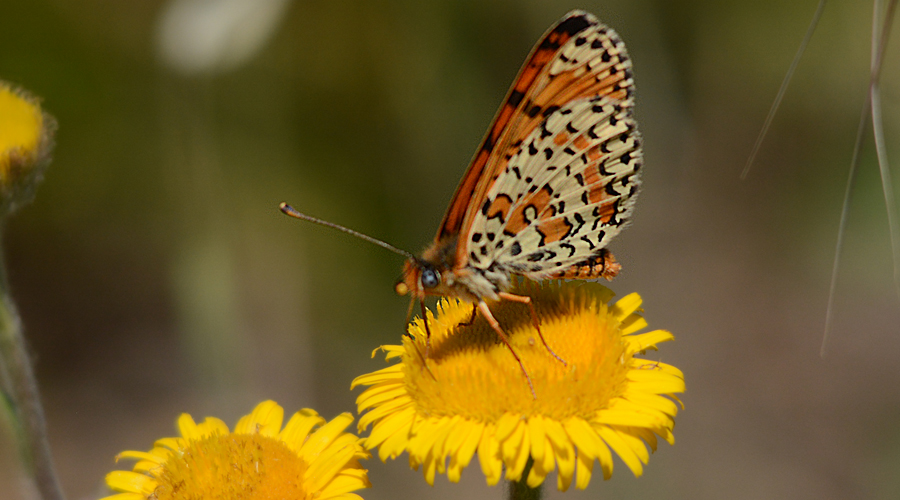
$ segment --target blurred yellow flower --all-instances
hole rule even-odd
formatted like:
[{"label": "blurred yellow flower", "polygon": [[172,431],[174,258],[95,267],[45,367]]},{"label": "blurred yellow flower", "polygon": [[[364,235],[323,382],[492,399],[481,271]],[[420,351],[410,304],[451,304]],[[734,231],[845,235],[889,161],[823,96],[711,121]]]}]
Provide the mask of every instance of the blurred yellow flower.
[{"label": "blurred yellow flower", "polygon": [[613,293],[594,283],[547,285],[522,283],[514,293],[531,296],[541,321],[541,330],[549,346],[566,361],[565,365],[548,353],[531,322],[527,306],[507,301],[492,305],[492,311],[503,326],[531,376],[538,399],[534,399],[518,364],[482,317],[467,327],[473,306],[453,300],[439,301],[437,317],[429,315],[431,350],[424,366],[425,327],[419,318],[408,329],[413,338],[404,338],[402,346],[384,346],[387,360],[398,359],[399,363],[355,379],[353,384],[370,386],[357,399],[360,432],[374,423],[365,448],[376,449],[382,461],[408,451],[412,468],[422,466],[426,480],[432,485],[436,473],[444,473],[455,483],[476,452],[489,485],[499,482],[504,466],[506,480],[520,481],[529,458],[534,460],[526,481],[532,489],[542,484],[546,476],[558,467],[557,488],[567,490],[577,473],[576,488],[587,488],[596,458],[606,479],[612,475],[614,451],[637,477],[649,459],[648,445],[655,452],[658,435],[673,445],[672,430],[679,400],[673,394],[685,392],[683,374],[674,366],[635,357],[659,343],[674,339],[668,331],[637,332],[648,325],[639,312],[641,298],[634,293],[609,306]]},{"label": "blurred yellow flower", "polygon": [[360,499],[353,491],[370,487],[366,472],[358,461],[369,457],[356,436],[342,431],[354,421],[350,414],[343,413],[328,423],[313,410],[305,409],[295,413],[282,430],[284,410],[273,401],[265,401],[257,406],[252,413],[241,418],[232,433],[220,419],[209,417],[198,425],[189,414],[182,414],[178,421],[181,437],[159,438],[150,452],[124,451],[116,457],[138,459],[132,471],[112,471],[106,477],[107,485],[118,493],[102,500],[149,500],[208,499],[224,500],[339,499],[345,500]]},{"label": "blurred yellow flower", "polygon": [[37,100],[23,91],[14,89],[8,84],[0,80],[0,195],[3,213],[8,213],[20,205],[30,201],[33,190],[49,160],[55,129],[55,122],[50,116],[43,112]]}]

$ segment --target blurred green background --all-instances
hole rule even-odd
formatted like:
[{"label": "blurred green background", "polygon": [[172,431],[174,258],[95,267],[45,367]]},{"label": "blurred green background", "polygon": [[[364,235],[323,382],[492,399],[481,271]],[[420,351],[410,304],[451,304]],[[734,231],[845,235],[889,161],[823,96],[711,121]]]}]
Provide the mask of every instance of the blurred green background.
[{"label": "blurred green background", "polygon": [[[261,400],[274,398],[289,412],[311,406],[327,417],[355,409],[351,379],[384,366],[370,351],[400,339],[408,301],[392,292],[403,259],[376,247],[278,213],[279,201],[415,251],[429,242],[471,155],[527,53],[542,32],[571,8],[590,10],[623,35],[635,64],[638,121],[645,138],[644,184],[633,225],[610,246],[625,269],[610,287],[620,295],[640,291],[650,326],[672,330],[678,341],[662,347],[659,357],[685,371],[688,389],[675,431],[677,445],[662,445],[639,480],[619,463],[611,482],[595,477],[586,492],[557,493],[549,479],[548,498],[796,499],[897,498],[900,494],[900,306],[892,285],[889,237],[873,147],[867,142],[854,195],[827,357],[818,357],[841,200],[867,80],[872,9],[870,2],[830,2],[749,179],[738,178],[775,93],[817,5],[815,0],[742,2],[686,1],[258,1],[252,12],[236,16],[242,1],[4,0],[0,13],[0,77],[36,93],[60,123],[55,158],[33,204],[16,215],[4,230],[6,262],[36,360],[59,474],[71,500],[105,495],[103,480],[119,450],[148,450],[156,438],[174,435],[177,414],[218,415],[231,425]],[[488,488],[475,461],[456,485],[440,475],[431,489],[403,457],[393,462],[368,461],[373,487],[364,498],[503,498],[503,487]],[[900,42],[896,36],[885,57],[883,98],[888,154],[900,160]],[[10,434],[0,432],[0,498],[30,499]]]}]

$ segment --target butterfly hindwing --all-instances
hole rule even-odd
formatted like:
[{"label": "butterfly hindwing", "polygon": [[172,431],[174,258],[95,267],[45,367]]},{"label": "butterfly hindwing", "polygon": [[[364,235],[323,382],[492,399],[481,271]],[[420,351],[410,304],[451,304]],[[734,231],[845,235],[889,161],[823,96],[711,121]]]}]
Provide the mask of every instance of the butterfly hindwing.
[{"label": "butterfly hindwing", "polygon": [[630,219],[639,183],[638,173],[642,162],[639,135],[630,111],[605,96],[572,102],[553,115],[525,141],[525,147],[510,159],[509,168],[500,175],[488,195],[480,216],[475,220],[470,237],[469,266],[485,269],[494,265],[537,279],[565,272],[567,268],[596,256]]}]

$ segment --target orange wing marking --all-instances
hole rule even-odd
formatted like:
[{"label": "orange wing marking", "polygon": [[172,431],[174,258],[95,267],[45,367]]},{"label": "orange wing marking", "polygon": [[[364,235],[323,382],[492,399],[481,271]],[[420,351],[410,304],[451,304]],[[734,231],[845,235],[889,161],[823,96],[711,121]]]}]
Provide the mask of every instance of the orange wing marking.
[{"label": "orange wing marking", "polygon": [[603,278],[610,280],[618,274],[621,268],[612,253],[603,248],[598,254],[571,266],[561,271],[548,276],[547,279],[590,279]]}]

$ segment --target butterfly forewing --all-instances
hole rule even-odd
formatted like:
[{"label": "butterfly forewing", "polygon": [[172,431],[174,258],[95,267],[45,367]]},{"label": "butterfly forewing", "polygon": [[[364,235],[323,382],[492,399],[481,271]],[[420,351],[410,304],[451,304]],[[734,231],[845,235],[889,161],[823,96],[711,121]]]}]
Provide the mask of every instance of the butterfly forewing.
[{"label": "butterfly forewing", "polygon": [[638,173],[642,160],[639,135],[633,117],[633,84],[630,60],[618,35],[585,12],[573,12],[548,32],[532,52],[473,163],[459,187],[437,238],[452,234],[459,212],[464,212],[456,252],[456,267],[507,271],[535,278],[612,276],[603,263],[614,262],[604,248],[630,218],[639,184]]},{"label": "butterfly forewing", "polygon": [[599,23],[595,17],[588,13],[580,11],[572,11],[544,34],[532,51],[519,73],[503,104],[495,117],[454,195],[437,233],[436,241],[466,232],[462,227],[470,225],[472,216],[469,209],[484,197],[498,170],[498,160],[511,149],[510,132],[523,128],[532,128],[540,122],[542,109],[533,102],[539,90],[545,88],[548,66],[559,60],[560,48],[578,34]]}]

